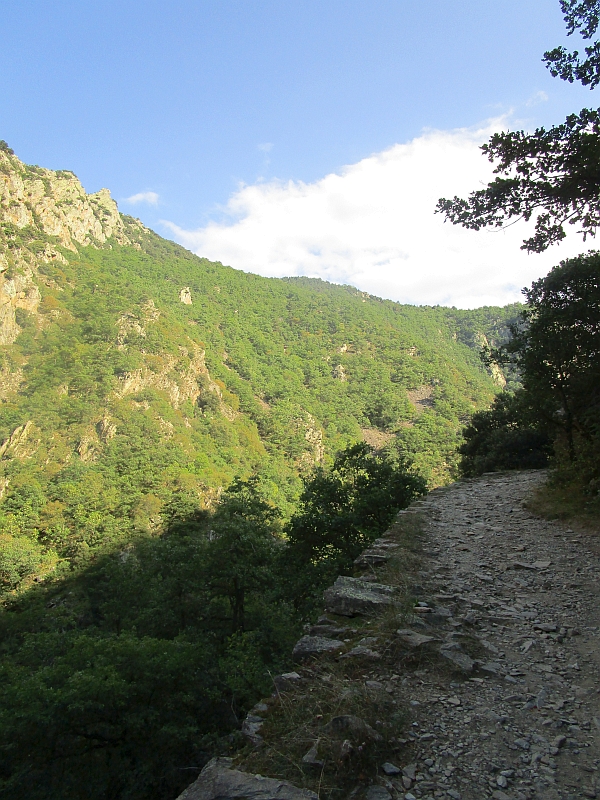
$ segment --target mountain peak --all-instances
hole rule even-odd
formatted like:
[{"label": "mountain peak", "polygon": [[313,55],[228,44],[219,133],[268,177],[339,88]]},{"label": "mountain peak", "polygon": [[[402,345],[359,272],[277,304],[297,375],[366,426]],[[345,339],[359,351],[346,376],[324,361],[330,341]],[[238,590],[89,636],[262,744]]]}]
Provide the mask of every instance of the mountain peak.
[{"label": "mountain peak", "polygon": [[[25,164],[7,148],[0,148],[0,224],[2,228],[2,237],[13,238],[18,245],[27,246],[27,240],[52,237],[53,243],[76,252],[79,245],[104,246],[112,237],[120,244],[135,244],[137,237],[132,229],[132,223],[123,219],[107,188],[92,194],[87,194],[78,178],[70,171],[60,170],[56,171]],[[138,234],[146,230],[138,220],[133,225]]]},{"label": "mountain peak", "polygon": [[112,247],[111,242],[140,248],[139,239],[147,230],[140,221],[121,215],[107,188],[88,195],[73,172],[64,170],[55,171],[23,163],[4,141],[0,141],[0,344],[11,344],[21,332],[15,317],[17,308],[35,312],[41,295],[34,279],[43,263],[66,263],[64,250],[77,253],[79,247],[91,246],[97,248]]}]

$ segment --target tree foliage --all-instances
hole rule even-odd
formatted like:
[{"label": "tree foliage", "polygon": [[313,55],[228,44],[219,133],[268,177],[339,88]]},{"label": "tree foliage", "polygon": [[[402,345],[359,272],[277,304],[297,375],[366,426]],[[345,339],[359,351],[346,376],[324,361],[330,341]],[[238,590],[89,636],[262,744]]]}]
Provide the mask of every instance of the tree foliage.
[{"label": "tree foliage", "polygon": [[463,476],[471,477],[498,470],[523,469],[538,469],[547,466],[551,448],[551,439],[526,403],[524,394],[522,390],[514,394],[506,392],[497,395],[489,410],[477,412],[463,431],[465,442],[458,448],[462,457],[460,467]]},{"label": "tree foliage", "polygon": [[[522,248],[530,252],[541,252],[566,237],[565,225],[577,225],[584,239],[594,235],[600,221],[600,131],[598,110],[584,108],[580,113],[569,115],[564,123],[548,128],[538,128],[532,133],[521,131],[495,133],[481,150],[495,166],[496,178],[483,189],[474,191],[468,198],[440,199],[436,209],[451,222],[478,231],[487,226],[502,227],[514,219],[535,220],[535,234],[523,242]],[[562,46],[546,53],[544,59],[553,74],[571,82],[576,79],[593,88],[600,79],[600,43],[596,41],[586,52],[587,59],[580,62],[578,52],[568,53]],[[600,5],[596,0],[561,0],[569,35],[578,29],[586,40],[591,38],[597,31]]]},{"label": "tree foliage", "polygon": [[524,292],[527,299],[527,307],[522,313],[520,326],[515,326],[512,340],[500,350],[498,355],[501,360],[512,359],[522,375],[523,388],[535,405],[538,415],[563,434],[570,460],[576,457],[576,451],[586,442],[590,443],[596,434],[598,415],[600,408],[600,253],[594,252],[561,262],[545,277],[535,282]]},{"label": "tree foliage", "polygon": [[306,483],[300,511],[288,528],[289,539],[282,537],[278,510],[262,495],[257,477],[235,481],[222,494],[212,513],[197,508],[185,492],[173,498],[166,511],[167,525],[161,536],[141,536],[118,552],[106,554],[70,577],[34,587],[6,604],[0,618],[3,655],[0,665],[0,796],[34,800],[169,800],[184,788],[212,755],[231,751],[241,717],[258,699],[272,690],[272,674],[290,667],[292,644],[300,636],[304,598],[322,590],[327,571],[310,566],[348,567],[363,546],[387,526],[396,512],[425,490],[425,482],[399,461],[359,443],[338,454],[330,471],[318,470]]},{"label": "tree foliage", "polygon": [[[577,50],[569,52],[562,45],[546,52],[543,59],[552,75],[572,83],[576,80],[593,90],[600,82],[600,42],[595,41],[589,47],[585,47],[585,59],[581,58]],[[578,31],[584,40],[592,39],[597,30],[600,19],[600,3],[596,0],[561,0],[560,4],[564,15],[568,36]]]},{"label": "tree foliage", "polygon": [[462,470],[469,475],[493,465],[497,468],[525,466],[537,453],[544,455],[544,435],[553,440],[555,466],[578,473],[579,480],[595,488],[600,477],[600,290],[600,254],[593,252],[562,262],[524,292],[528,303],[512,328],[512,338],[503,346],[492,351],[490,357],[500,364],[511,363],[521,376],[522,388],[515,396],[499,395],[490,411],[476,414],[465,432],[466,442],[461,449],[463,455]]},{"label": "tree foliage", "polygon": [[262,499],[259,493],[256,478],[247,481],[236,480],[224,493],[211,525],[206,574],[207,585],[213,593],[227,598],[231,609],[233,631],[238,634],[244,632],[246,621],[246,605],[250,596],[267,590],[272,584],[273,565],[277,544],[278,523],[280,512]]},{"label": "tree foliage", "polygon": [[406,507],[414,498],[426,493],[426,482],[412,468],[406,460],[390,452],[377,451],[363,442],[339,452],[330,469],[318,468],[304,484],[304,489],[300,497],[298,510],[292,517],[286,531],[289,543],[282,559],[284,569],[294,576],[287,586],[297,607],[313,593],[319,591],[339,573],[347,573],[352,567],[353,561],[368,544],[387,528],[399,510]]},{"label": "tree foliage", "polygon": [[[40,554],[37,573],[19,561],[23,543],[14,542],[12,576],[0,588],[9,593],[45,574],[49,565],[68,572],[142,534],[153,535],[169,524],[173,501],[201,500],[206,508],[236,478],[259,474],[261,489],[288,519],[302,488],[301,478],[317,463],[331,463],[332,454],[374,430],[398,441],[431,485],[445,482],[457,472],[455,446],[463,418],[489,402],[495,386],[478,359],[482,337],[501,342],[515,308],[467,310],[412,307],[364,296],[355,289],[307,279],[276,281],[245,274],[199,258],[149,232],[140,251],[113,243],[112,249],[65,251],[67,263],[43,263],[39,314],[28,314],[17,341],[0,349],[0,370],[8,388],[0,401],[0,446],[7,445],[0,467],[0,535],[27,537]],[[425,386],[432,395],[426,409],[411,404],[409,393]],[[194,304],[180,304],[177,287],[190,285]],[[10,447],[11,437],[26,426],[28,440]],[[176,400],[187,392],[194,400]]]},{"label": "tree foliage", "polygon": [[270,673],[286,668],[299,628],[299,618],[275,586],[274,559],[277,547],[277,512],[258,492],[256,480],[235,482],[223,495],[213,514],[186,507],[187,502],[171,503],[169,527],[161,537],[143,537],[120,552],[106,555],[68,579],[34,587],[5,607],[0,619],[3,654],[0,671],[0,796],[49,800],[168,799],[178,795],[214,752],[228,752],[230,737],[244,712],[271,689]]},{"label": "tree foliage", "polygon": [[[10,277],[19,274],[12,252],[28,252],[40,274],[20,276],[37,284],[42,298],[36,311],[17,310],[18,338],[0,349],[0,600],[0,796],[53,800],[169,800],[187,785],[211,755],[227,753],[236,744],[240,718],[273,688],[271,674],[290,668],[289,657],[312,601],[338,569],[350,569],[353,557],[424,485],[445,483],[456,471],[455,444],[463,417],[490,401],[495,383],[477,357],[482,341],[501,342],[515,309],[462,310],[403,306],[344,287],[308,279],[268,280],[198,258],[150,232],[139,234],[138,249],[116,243],[70,251],[34,224],[21,228],[8,222],[0,226],[0,253],[7,256]],[[286,528],[304,486],[305,522]],[[389,442],[387,455],[356,444],[363,436]],[[193,305],[179,303],[180,287],[191,286]],[[51,263],[37,258],[49,246],[59,254]]]}]

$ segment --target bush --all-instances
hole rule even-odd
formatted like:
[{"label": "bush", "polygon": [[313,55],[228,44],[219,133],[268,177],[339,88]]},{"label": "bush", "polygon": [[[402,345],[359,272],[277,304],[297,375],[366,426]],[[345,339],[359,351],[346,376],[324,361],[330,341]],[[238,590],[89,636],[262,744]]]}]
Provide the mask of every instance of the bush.
[{"label": "bush", "polygon": [[292,518],[287,528],[289,544],[281,559],[288,592],[297,608],[311,601],[336,575],[351,570],[355,558],[381,533],[386,530],[400,509],[407,507],[412,500],[426,492],[426,481],[413,471],[409,462],[384,452],[377,451],[364,442],[347,447],[337,455],[330,470],[318,467],[310,478],[306,479],[300,499],[300,510]]},{"label": "bush", "polygon": [[463,476],[470,477],[493,471],[517,469],[539,469],[547,466],[551,449],[551,442],[547,432],[537,427],[530,419],[531,412],[526,406],[524,394],[521,390],[515,394],[503,393],[497,395],[490,409],[474,414],[469,425],[462,431],[466,442],[458,448],[461,455],[460,470]]}]

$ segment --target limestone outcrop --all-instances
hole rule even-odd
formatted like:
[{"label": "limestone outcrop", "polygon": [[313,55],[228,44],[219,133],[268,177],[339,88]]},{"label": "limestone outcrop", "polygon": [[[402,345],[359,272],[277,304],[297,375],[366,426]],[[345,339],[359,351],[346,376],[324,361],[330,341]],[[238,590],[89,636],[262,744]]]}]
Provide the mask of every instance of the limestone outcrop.
[{"label": "limestone outcrop", "polygon": [[231,759],[223,758],[217,758],[212,760],[205,766],[197,780],[180,795],[178,800],[317,800],[317,794],[311,791],[297,788],[289,782],[246,773],[231,768]]},{"label": "limestone outcrop", "polygon": [[[133,244],[135,240],[123,219],[107,188],[92,194],[87,194],[77,177],[71,171],[54,171],[35,166],[26,165],[9,152],[0,150],[0,222],[13,226],[16,231],[32,228],[56,239],[56,243],[75,252],[78,246],[103,244],[113,237],[120,244]],[[145,230],[141,223],[133,222],[140,232]]]},{"label": "limestone outcrop", "polygon": [[7,149],[0,149],[0,345],[10,344],[15,341],[21,329],[17,321],[17,310],[21,309],[30,313],[36,313],[41,298],[38,286],[38,269],[42,264],[52,262],[67,264],[64,251],[76,252],[80,246],[109,247],[111,240],[119,244],[140,247],[138,239],[146,230],[140,221],[122,217],[107,188],[88,195],[77,178],[71,171],[55,171],[25,164]]}]

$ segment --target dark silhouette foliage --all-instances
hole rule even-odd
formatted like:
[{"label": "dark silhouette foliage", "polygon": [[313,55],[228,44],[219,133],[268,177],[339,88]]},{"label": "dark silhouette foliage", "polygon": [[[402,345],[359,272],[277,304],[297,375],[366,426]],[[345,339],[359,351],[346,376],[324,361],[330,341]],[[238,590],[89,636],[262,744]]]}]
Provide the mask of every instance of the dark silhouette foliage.
[{"label": "dark silhouette foliage", "polygon": [[0,797],[33,800],[170,800],[186,787],[214,753],[227,753],[244,712],[273,688],[270,674],[287,668],[293,644],[300,634],[299,618],[276,590],[273,565],[279,547],[278,512],[260,496],[255,480],[233,482],[212,514],[189,508],[189,497],[175,498],[169,509],[170,521],[163,536],[143,537],[120,552],[104,556],[68,579],[35,587],[8,603],[0,617],[3,657],[0,666]]},{"label": "dark silhouette foliage", "polygon": [[493,471],[517,469],[536,469],[546,467],[551,450],[551,440],[546,431],[542,430],[532,420],[531,409],[525,407],[522,391],[515,394],[501,393],[496,397],[490,409],[474,414],[469,425],[462,431],[466,442],[458,448],[462,457],[460,467],[463,476],[470,477]]},{"label": "dark silhouette foliage", "polygon": [[[600,475],[600,253],[592,252],[562,262],[524,292],[528,302],[517,323],[511,326],[512,337],[507,344],[490,352],[488,357],[502,365],[510,364],[520,375],[523,389],[515,395],[499,395],[490,411],[478,413],[465,431],[466,442],[461,449],[464,474],[473,474],[488,468],[499,468],[513,460],[515,468],[523,458],[523,467],[539,445],[544,453],[543,440],[536,435],[549,435],[553,443],[555,466],[578,476],[577,480],[597,490]],[[527,447],[535,448],[527,454]]]},{"label": "dark silhouette foliage", "polygon": [[[532,134],[522,131],[495,133],[481,150],[495,166],[496,178],[484,188],[473,192],[468,198],[440,199],[436,208],[451,222],[476,231],[486,227],[502,227],[514,219],[535,220],[535,234],[524,241],[522,248],[530,252],[541,252],[566,237],[565,224],[578,225],[584,239],[594,235],[600,221],[600,140],[599,113],[597,109],[582,109],[580,113],[569,115],[564,123],[548,128],[538,128]],[[544,59],[552,74],[571,82],[577,80],[593,89],[600,80],[600,43],[596,41],[585,49],[586,57],[582,62],[577,51],[569,53],[562,47],[546,52]],[[578,30],[585,39],[590,39],[597,31],[600,8],[599,0],[562,0],[561,4],[569,35]]]},{"label": "dark silhouette foliage", "polygon": [[351,571],[354,559],[379,535],[388,527],[399,510],[408,506],[412,500],[426,492],[426,483],[411,467],[408,461],[392,454],[376,450],[363,442],[348,447],[337,455],[330,469],[319,468],[306,481],[299,502],[299,510],[292,518],[286,530],[289,544],[282,556],[282,570],[288,577],[285,584],[286,595],[301,609],[313,599],[339,574]]},{"label": "dark silhouette foliage", "polygon": [[503,362],[511,361],[521,373],[524,390],[540,419],[551,425],[566,440],[568,459],[573,460],[586,442],[591,442],[597,431],[597,420],[600,409],[600,253],[593,252],[560,262],[546,277],[533,283],[530,289],[523,290],[527,300],[527,307],[521,314],[520,323],[513,327],[513,336],[509,343],[498,350],[496,357]]},{"label": "dark silhouette foliage", "polygon": [[[589,47],[585,47],[585,58],[581,59],[578,50],[568,52],[566,48],[560,46],[545,53],[543,60],[554,77],[558,77],[571,83],[577,80],[583,85],[594,89],[600,82],[600,43],[596,40]],[[560,4],[562,9],[569,37],[577,30],[585,41],[591,39],[597,31],[600,18],[600,3],[596,0],[561,0]]]}]

